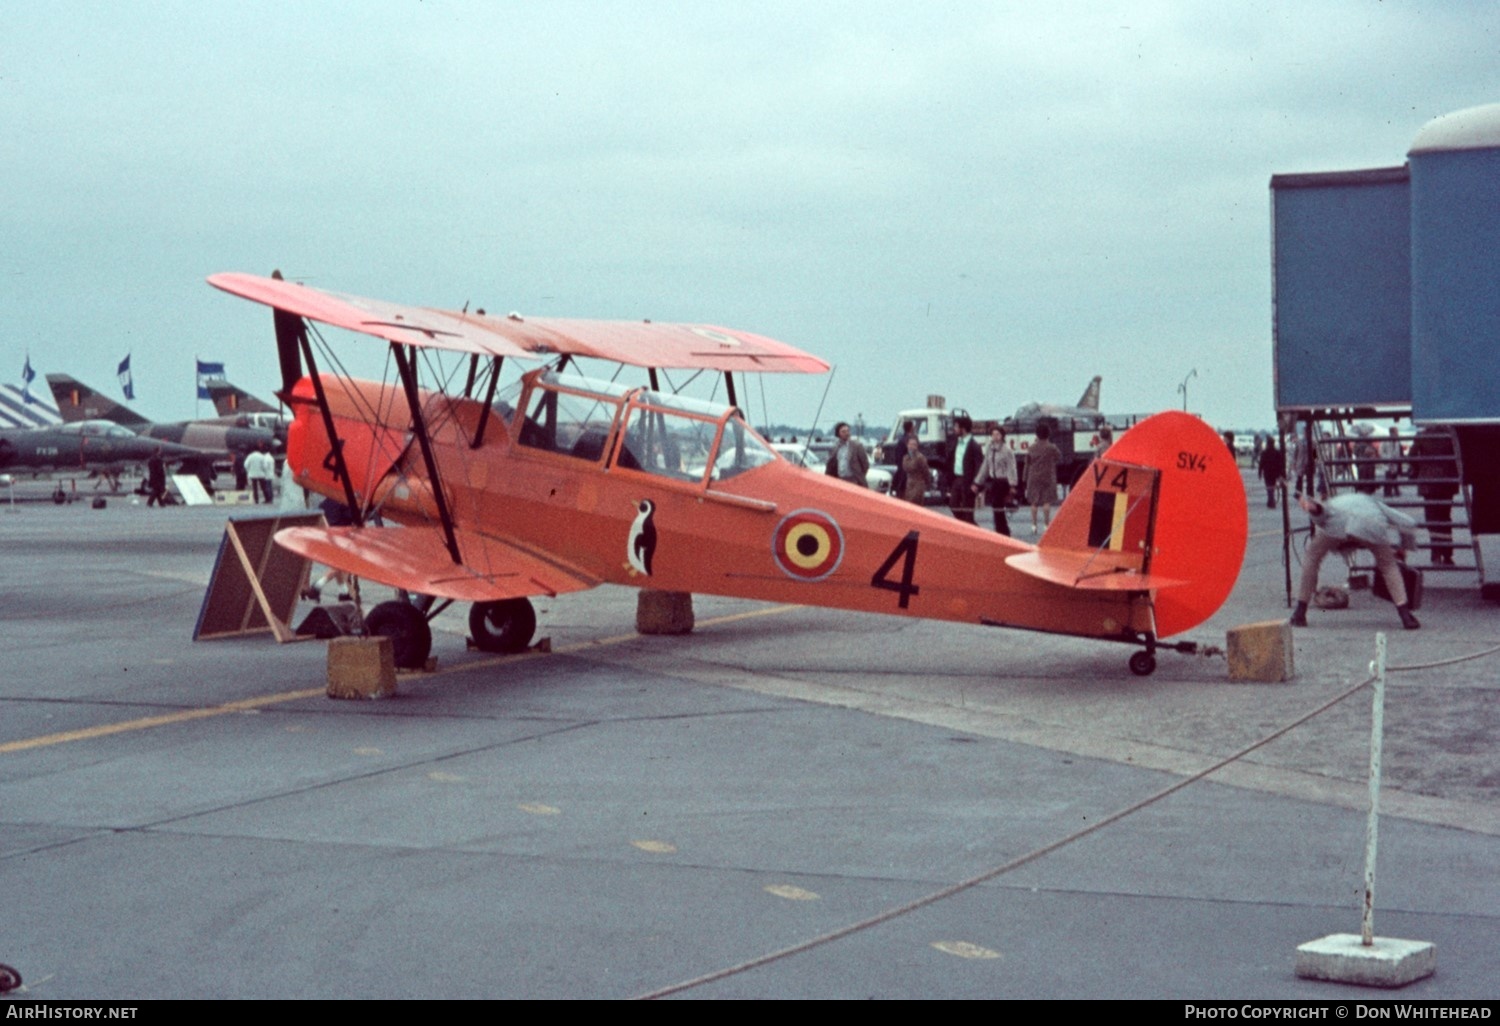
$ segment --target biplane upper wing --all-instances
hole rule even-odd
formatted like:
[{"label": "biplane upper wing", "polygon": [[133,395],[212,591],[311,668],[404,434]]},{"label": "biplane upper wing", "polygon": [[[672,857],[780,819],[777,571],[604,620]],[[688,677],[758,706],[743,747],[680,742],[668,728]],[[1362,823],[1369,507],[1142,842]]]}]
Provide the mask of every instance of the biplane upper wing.
[{"label": "biplane upper wing", "polygon": [[279,545],[312,560],[388,586],[460,601],[479,602],[544,595],[551,596],[595,587],[599,580],[490,537],[460,530],[457,537],[465,556],[465,565],[455,564],[438,528],[416,527],[297,527],[279,531],[274,538]]},{"label": "biplane upper wing", "polygon": [[221,273],[208,277],[209,283],[226,292],[322,323],[408,345],[495,356],[538,359],[557,354],[598,358],[629,365],[670,369],[702,368],[716,371],[822,373],[830,368],[826,362],[784,343],[752,333],[710,325],[524,317],[516,314],[495,316],[411,306],[324,291],[283,280],[240,273]]}]

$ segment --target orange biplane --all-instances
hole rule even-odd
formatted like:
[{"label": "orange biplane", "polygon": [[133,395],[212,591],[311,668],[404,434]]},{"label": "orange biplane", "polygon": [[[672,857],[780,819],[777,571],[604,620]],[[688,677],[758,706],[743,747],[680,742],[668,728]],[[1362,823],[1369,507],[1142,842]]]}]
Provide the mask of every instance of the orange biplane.
[{"label": "orange biplane", "polygon": [[[749,333],[712,326],[489,316],[406,306],[324,292],[279,279],[231,273],[208,278],[216,288],[273,307],[285,399],[293,413],[286,454],[299,485],[347,505],[355,526],[285,529],[275,540],[309,559],[416,595],[474,603],[469,620],[475,643],[490,651],[519,651],[531,642],[536,616],[529,600],[611,583],[1043,631],[1137,645],[1128,665],[1138,675],[1153,672],[1157,647],[1194,651],[1191,642],[1161,643],[1212,616],[1236,582],[1246,542],[1247,508],[1239,472],[1217,433],[1195,417],[1170,411],[1140,422],[1087,470],[1035,546],[795,466],[777,455],[734,406],[733,374],[749,372],[825,372],[827,364],[790,346]],[[386,339],[400,382],[389,385],[318,372],[311,321]],[[382,602],[367,617],[367,630],[394,636],[400,665],[420,665],[430,651],[429,600]],[[658,388],[658,371],[705,368],[725,375],[728,405],[675,396]],[[418,354],[435,348],[468,356],[463,387],[421,387]],[[650,385],[633,388],[570,374],[568,363],[585,356],[649,369]],[[496,395],[503,360],[545,361]]]}]

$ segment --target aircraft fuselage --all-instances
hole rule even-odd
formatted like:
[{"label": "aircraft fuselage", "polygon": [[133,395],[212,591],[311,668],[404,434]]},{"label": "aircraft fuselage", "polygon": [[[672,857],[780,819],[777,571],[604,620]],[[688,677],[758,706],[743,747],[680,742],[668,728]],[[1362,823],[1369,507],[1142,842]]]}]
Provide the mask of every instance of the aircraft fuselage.
[{"label": "aircraft fuselage", "polygon": [[[542,389],[533,381],[508,423],[492,416],[479,448],[470,448],[484,408],[477,401],[423,392],[422,405],[451,520],[461,530],[498,538],[599,582],[974,623],[984,622],[1099,638],[1152,630],[1150,605],[1143,591],[1084,591],[1043,580],[1007,565],[1006,559],[1035,547],[777,459],[729,474],[730,467],[644,466],[633,431],[653,414],[648,401],[623,399],[611,409],[598,402],[599,445],[527,444],[537,425],[525,416]],[[383,519],[430,527],[439,518],[423,457],[409,437],[410,421],[404,400],[379,384],[322,377],[359,504],[379,507]],[[300,485],[339,500],[345,498],[308,378],[295,389],[287,455]],[[372,429],[360,415],[371,408],[384,411],[381,427]],[[713,427],[727,439],[734,424],[721,421]]]}]

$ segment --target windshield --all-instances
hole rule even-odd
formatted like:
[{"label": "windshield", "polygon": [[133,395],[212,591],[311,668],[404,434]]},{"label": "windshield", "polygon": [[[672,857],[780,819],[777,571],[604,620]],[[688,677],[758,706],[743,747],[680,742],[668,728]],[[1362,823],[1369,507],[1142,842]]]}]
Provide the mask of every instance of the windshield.
[{"label": "windshield", "polygon": [[644,391],[629,405],[624,440],[616,465],[685,481],[724,480],[777,459],[776,454],[743,422],[737,409],[699,400]]},{"label": "windshield", "polygon": [[612,383],[599,382],[573,375],[559,375],[548,370],[538,377],[528,400],[528,408],[516,426],[516,437],[521,445],[556,452],[584,460],[600,461],[607,450],[612,430],[629,389]]}]

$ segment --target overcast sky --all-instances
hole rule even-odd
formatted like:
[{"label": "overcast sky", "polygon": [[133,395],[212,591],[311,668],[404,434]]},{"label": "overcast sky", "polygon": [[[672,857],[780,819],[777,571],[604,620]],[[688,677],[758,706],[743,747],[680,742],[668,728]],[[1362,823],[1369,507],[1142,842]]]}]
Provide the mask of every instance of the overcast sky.
[{"label": "overcast sky", "polygon": [[[823,416],[881,423],[936,392],[980,415],[1003,415],[1029,400],[1072,402],[1098,373],[1107,412],[1179,407],[1187,375],[1189,407],[1223,428],[1272,424],[1269,176],[1278,173],[1399,165],[1422,124],[1449,111],[1500,100],[1500,4],[1475,2],[876,3],[416,2],[0,3],[0,307],[0,380],[18,382],[27,351],[38,372],[68,372],[118,397],[114,366],[131,352],[139,412],[165,420],[193,414],[193,357],[225,361],[231,380],[263,394],[277,385],[268,312],[203,284],[213,271],[283,272],[314,286],[404,302],[546,315],[710,322],[760,332],[817,353],[836,365]],[[772,420],[809,421],[827,382],[768,377],[764,388]],[[379,348],[350,335],[346,349]]]}]

